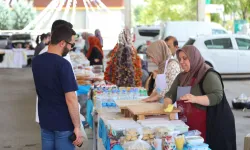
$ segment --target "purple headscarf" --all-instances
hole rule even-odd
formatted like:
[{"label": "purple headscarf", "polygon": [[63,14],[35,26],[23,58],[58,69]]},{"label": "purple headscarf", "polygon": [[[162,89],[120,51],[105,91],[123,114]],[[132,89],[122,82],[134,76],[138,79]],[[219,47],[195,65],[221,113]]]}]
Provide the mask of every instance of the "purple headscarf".
[{"label": "purple headscarf", "polygon": [[103,37],[102,39],[101,33],[99,29],[96,29],[95,32],[95,36],[99,39],[102,46],[103,46]]}]

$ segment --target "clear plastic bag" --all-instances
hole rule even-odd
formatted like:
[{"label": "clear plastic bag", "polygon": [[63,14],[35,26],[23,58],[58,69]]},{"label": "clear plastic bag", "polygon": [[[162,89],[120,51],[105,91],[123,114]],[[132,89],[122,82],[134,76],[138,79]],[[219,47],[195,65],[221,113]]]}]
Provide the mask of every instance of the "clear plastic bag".
[{"label": "clear plastic bag", "polygon": [[244,102],[248,101],[248,96],[247,98],[246,94],[242,93],[238,98],[238,100],[237,98],[238,102]]},{"label": "clear plastic bag", "polygon": [[128,142],[123,145],[124,150],[152,150],[152,149],[151,145],[146,142],[142,140],[142,136],[140,136],[138,140],[132,142]]},{"label": "clear plastic bag", "polygon": [[185,137],[192,136],[200,136],[201,134],[202,133],[198,130],[193,130],[183,133]]},{"label": "clear plastic bag", "polygon": [[125,137],[126,141],[134,141],[138,139],[139,134],[136,128],[132,128],[130,129],[126,129],[124,132]]},{"label": "clear plastic bag", "polygon": [[142,134],[143,136],[142,140],[146,141],[151,144],[153,143],[155,137],[155,133],[154,133],[153,129],[152,129],[148,127],[144,127],[143,129],[142,127]]},{"label": "clear plastic bag", "polygon": [[162,138],[167,136],[169,132],[169,129],[167,127],[163,126],[161,126],[154,128],[155,134],[155,136],[158,138]]}]

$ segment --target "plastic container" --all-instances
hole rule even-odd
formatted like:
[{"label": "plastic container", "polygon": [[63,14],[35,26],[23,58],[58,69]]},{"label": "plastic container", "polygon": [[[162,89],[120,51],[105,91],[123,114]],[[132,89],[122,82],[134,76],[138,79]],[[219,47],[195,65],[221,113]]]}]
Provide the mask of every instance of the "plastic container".
[{"label": "plastic container", "polygon": [[187,136],[189,137],[185,137],[186,141],[189,145],[202,145],[200,144],[204,143],[204,139],[200,136]]},{"label": "plastic container", "polygon": [[209,145],[204,143],[203,143],[199,145],[192,145],[188,144],[184,147],[188,150],[210,150],[209,147]]},{"label": "plastic container", "polygon": [[93,69],[103,69],[103,66],[101,65],[93,65],[93,67],[92,65]]},{"label": "plastic container", "polygon": [[197,130],[193,130],[183,133],[182,134],[187,137],[192,136],[200,136],[201,134],[201,132]]},{"label": "plastic container", "polygon": [[183,150],[185,142],[185,140],[184,135],[179,135],[181,136],[176,136],[175,139],[176,149],[179,150]]}]

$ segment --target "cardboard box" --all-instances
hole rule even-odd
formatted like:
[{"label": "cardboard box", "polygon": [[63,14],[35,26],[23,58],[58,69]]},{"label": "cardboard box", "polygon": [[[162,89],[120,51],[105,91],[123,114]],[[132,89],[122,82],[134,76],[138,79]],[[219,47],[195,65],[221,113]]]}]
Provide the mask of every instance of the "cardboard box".
[{"label": "cardboard box", "polygon": [[250,134],[249,134],[245,137],[244,142],[244,150],[250,150]]}]

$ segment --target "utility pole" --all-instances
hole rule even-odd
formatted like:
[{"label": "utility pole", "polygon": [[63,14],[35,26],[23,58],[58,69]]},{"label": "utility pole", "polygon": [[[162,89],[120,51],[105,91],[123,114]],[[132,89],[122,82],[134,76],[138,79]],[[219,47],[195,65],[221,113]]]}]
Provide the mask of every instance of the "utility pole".
[{"label": "utility pole", "polygon": [[125,0],[124,3],[125,1],[125,6],[123,7],[125,7],[124,11],[125,21],[125,27],[129,28],[130,30],[132,27],[132,16],[131,1],[133,0]]},{"label": "utility pole", "polygon": [[205,11],[206,1],[204,0],[197,0],[197,21],[205,21]]}]

